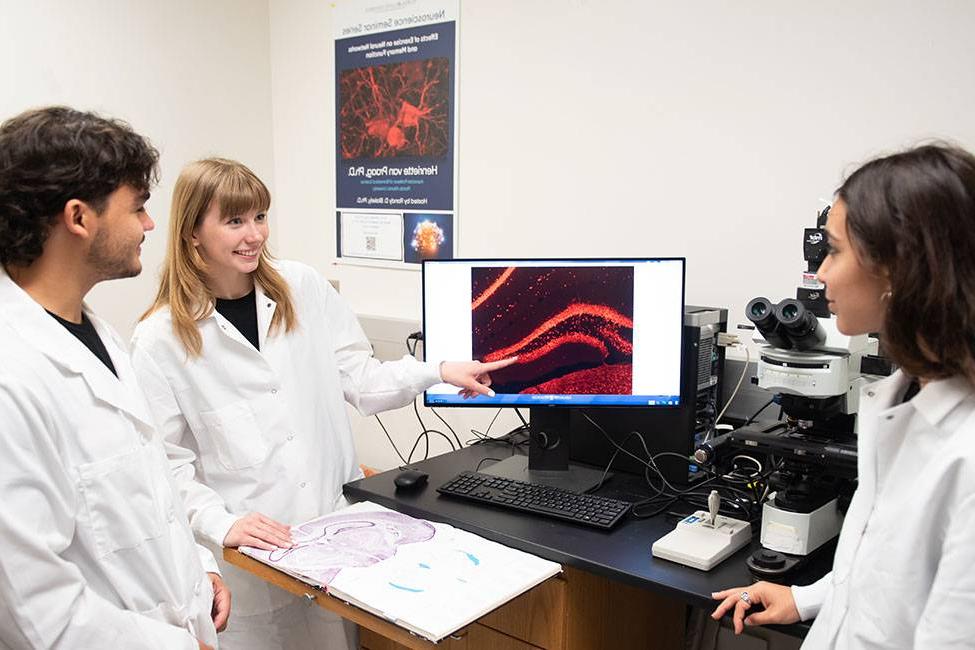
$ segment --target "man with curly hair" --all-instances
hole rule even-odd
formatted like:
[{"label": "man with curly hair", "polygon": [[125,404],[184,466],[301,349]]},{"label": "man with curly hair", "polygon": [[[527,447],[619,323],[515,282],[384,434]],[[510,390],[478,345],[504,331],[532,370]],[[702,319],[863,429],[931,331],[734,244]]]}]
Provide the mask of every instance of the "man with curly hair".
[{"label": "man with curly hair", "polygon": [[193,541],[185,511],[173,485],[163,446],[120,337],[82,302],[85,296],[98,282],[137,275],[141,271],[140,245],[154,225],[144,206],[157,174],[158,151],[126,124],[62,106],[28,111],[0,124],[0,465],[0,646],[14,648],[110,648],[122,642],[126,648],[211,648],[229,615],[230,597],[219,576],[213,556]]}]

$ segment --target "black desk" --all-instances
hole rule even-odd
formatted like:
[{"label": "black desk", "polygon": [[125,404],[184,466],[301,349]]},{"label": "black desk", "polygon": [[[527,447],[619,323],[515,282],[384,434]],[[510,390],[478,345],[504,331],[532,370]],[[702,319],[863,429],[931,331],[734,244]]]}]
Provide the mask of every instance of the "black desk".
[{"label": "black desk", "polygon": [[[498,542],[574,568],[671,597],[701,608],[713,608],[712,592],[754,582],[745,565],[745,558],[760,546],[756,535],[749,548],[740,551],[708,573],[652,557],[651,544],[673,529],[676,522],[673,518],[662,516],[642,520],[628,519],[609,532],[440,496],[435,488],[462,471],[473,471],[482,459],[503,457],[511,452],[499,446],[478,445],[413,464],[429,474],[429,483],[415,493],[396,492],[393,479],[398,469],[344,485],[344,494],[352,502],[368,500],[416,517],[443,522]],[[618,496],[641,483],[634,476],[618,475],[597,493],[607,496]],[[829,571],[831,558],[824,558],[805,568],[794,580],[799,584],[811,583]],[[804,636],[808,629],[808,623],[772,627],[791,636]]]}]

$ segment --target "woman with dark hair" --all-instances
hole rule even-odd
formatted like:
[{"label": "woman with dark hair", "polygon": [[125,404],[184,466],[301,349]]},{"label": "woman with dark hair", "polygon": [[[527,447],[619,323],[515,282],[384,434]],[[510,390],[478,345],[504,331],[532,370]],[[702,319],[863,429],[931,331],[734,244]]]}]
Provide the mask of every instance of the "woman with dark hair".
[{"label": "woman with dark hair", "polygon": [[[858,486],[845,518],[831,572],[813,585],[788,587],[764,582],[712,594],[722,601],[711,616],[717,619],[732,610],[736,634],[745,626],[816,619],[803,646],[814,648],[975,648],[975,422],[975,157],[955,147],[927,145],[869,162],[851,175],[838,191],[826,225],[830,253],[818,271],[840,331],[849,335],[877,332],[888,355],[900,368],[894,375],[865,388],[860,403],[858,445]],[[757,604],[765,611],[747,614]]]}]

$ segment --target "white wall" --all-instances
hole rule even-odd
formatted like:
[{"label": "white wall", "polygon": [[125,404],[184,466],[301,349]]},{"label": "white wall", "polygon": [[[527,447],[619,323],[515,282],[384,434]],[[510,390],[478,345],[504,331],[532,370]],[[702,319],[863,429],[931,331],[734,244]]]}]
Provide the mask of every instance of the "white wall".
[{"label": "white wall", "polygon": [[[688,263],[687,302],[726,306],[738,321],[746,301],[759,294],[778,299],[793,294],[803,266],[800,238],[821,204],[858,161],[931,137],[948,138],[975,149],[973,70],[975,66],[975,3],[886,1],[786,3],[769,0],[679,3],[573,0],[462,0],[460,29],[459,184],[460,255],[464,256],[687,255]],[[333,59],[330,4],[309,0],[270,0],[271,54],[278,210],[288,208],[288,221],[279,220],[280,252],[310,263],[341,281],[342,291],[358,312],[419,319],[419,273],[334,266]],[[389,467],[395,458],[375,424],[359,422],[362,460]],[[411,413],[390,415],[403,440],[412,439],[417,427]],[[490,413],[443,412],[453,422],[485,425]]]},{"label": "white wall", "polygon": [[[551,0],[479,2],[464,0],[460,16],[460,255],[688,255],[688,300],[728,305],[737,315],[749,299],[762,292],[777,297],[793,292],[801,267],[801,229],[813,222],[815,211],[858,161],[931,137],[949,138],[971,148],[975,143],[975,124],[967,117],[975,92],[969,81],[975,60],[975,4],[963,2],[780,3],[775,1],[668,3]],[[270,0],[276,169],[289,175],[287,187],[280,178],[278,203],[309,217],[281,225],[281,248],[340,278],[357,311],[419,317],[419,277],[416,273],[334,266],[334,220],[331,8],[314,0]]]},{"label": "white wall", "polygon": [[181,167],[193,159],[216,154],[243,160],[270,184],[273,180],[268,6],[266,0],[168,0],[159,3],[148,0],[21,1],[0,0],[0,120],[32,107],[61,103],[127,120],[140,133],[148,137],[161,152],[161,180],[147,206],[157,225],[143,249],[144,273],[137,278],[102,284],[89,295],[89,302],[127,338],[140,312],[148,306],[156,288],[156,274],[164,255],[171,189]]},{"label": "white wall", "polygon": [[[792,294],[801,268],[800,236],[820,205],[857,161],[930,137],[944,137],[975,149],[975,125],[968,116],[975,101],[971,72],[975,67],[975,4],[966,1],[785,3],[772,1],[672,3],[574,0],[462,0],[460,29],[459,186],[460,255],[467,256],[687,255],[689,303],[726,305],[736,319],[748,299],[762,293],[774,299]],[[11,116],[30,106],[61,102],[125,118],[162,150],[161,182],[148,206],[158,225],[144,249],[144,275],[96,288],[89,300],[125,335],[152,295],[163,254],[170,190],[181,165],[214,153],[245,161],[273,188],[273,246],[281,256],[303,260],[341,282],[342,292],[360,313],[418,320],[420,278],[417,272],[334,266],[333,51],[330,3],[313,0],[131,0],[0,2],[0,117]],[[385,468],[397,462],[374,422],[357,420],[362,460]],[[458,428],[485,427],[493,412],[442,411]],[[417,427],[410,410],[387,418],[401,444],[411,441]],[[516,420],[508,411],[496,427],[509,428]]]}]

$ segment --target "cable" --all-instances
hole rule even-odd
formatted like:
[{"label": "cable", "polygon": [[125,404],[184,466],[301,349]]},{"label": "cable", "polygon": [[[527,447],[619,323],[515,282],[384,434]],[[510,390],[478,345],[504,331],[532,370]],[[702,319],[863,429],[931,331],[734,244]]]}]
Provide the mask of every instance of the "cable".
[{"label": "cable", "polygon": [[417,403],[417,397],[415,396],[412,402],[414,412],[419,423],[422,431],[426,431],[427,429],[420,415]]},{"label": "cable", "polygon": [[387,429],[377,414],[375,418],[379,424],[397,455],[402,462],[404,466],[409,464],[403,456],[396,445],[392,438]]},{"label": "cable", "polygon": [[495,414],[490,421],[488,426],[484,432],[480,432],[475,429],[471,428],[470,432],[480,439],[488,438],[490,430],[493,426],[503,409],[498,409]]},{"label": "cable", "polygon": [[760,470],[756,473],[739,475],[740,470],[736,468],[729,472],[721,475],[722,479],[733,484],[743,485],[752,489],[756,506],[764,502],[765,496],[769,491],[768,478],[782,467],[784,461],[780,460],[776,461],[774,457],[769,456],[769,468],[766,472],[760,461],[752,456],[742,454],[732,457],[732,463],[736,460],[747,460],[755,463]]},{"label": "cable", "polygon": [[422,438],[424,440],[425,446],[423,460],[429,459],[430,444],[429,439],[429,435],[427,431],[422,431],[417,437],[408,457],[408,461],[412,463],[413,454]]},{"label": "cable", "polygon": [[475,468],[474,473],[479,472],[481,466],[484,462],[488,461],[501,462],[502,459],[493,458],[489,457],[485,457],[480,460]]},{"label": "cable", "polygon": [[763,466],[761,462],[753,457],[748,455],[743,454],[739,454],[732,457],[732,462],[739,460],[745,460],[750,461],[756,464],[757,468],[757,475],[761,475],[763,471]]},{"label": "cable", "polygon": [[527,438],[516,441],[513,440],[514,436],[520,433],[524,433],[527,431],[524,426],[520,426],[499,437],[481,437],[467,442],[470,445],[498,444],[509,446],[512,450],[512,454],[514,454],[514,450],[525,446],[529,442]]},{"label": "cable", "polygon": [[[612,465],[619,453],[619,449],[616,449],[611,457],[598,482],[592,489],[593,492],[601,488]],[[642,439],[642,435],[635,431],[631,431],[620,444],[623,448],[631,437],[635,435],[640,438],[646,448],[645,443]]]},{"label": "cable", "polygon": [[[421,432],[417,437],[412,448],[407,458],[406,465],[410,464],[421,439],[423,439],[425,444],[424,455],[424,460],[429,458],[430,449],[429,434],[434,433],[438,434],[446,440],[452,451],[456,450],[463,445],[453,428],[432,408],[431,409],[435,416],[444,423],[454,436],[459,447],[455,447],[453,441],[445,434],[438,430],[432,429],[428,429],[425,425],[420,414],[417,402],[418,395],[412,399],[413,409],[421,428]],[[411,356],[416,357],[416,351],[419,342],[423,340],[423,335],[421,331],[417,331],[407,336],[406,342],[406,346]]]},{"label": "cable", "polygon": [[[645,440],[641,434],[634,432],[648,458],[641,458],[618,443],[596,422],[584,411],[579,411],[617,450],[609,462],[614,462],[618,452],[629,456],[646,467],[644,474],[649,487],[654,492],[650,497],[634,504],[631,511],[634,518],[646,518],[658,515],[670,508],[679,501],[684,501],[697,509],[706,509],[708,492],[702,489],[713,484],[715,489],[725,493],[722,504],[731,515],[742,517],[749,521],[757,520],[756,507],[759,502],[754,496],[736,487],[719,483],[723,476],[715,473],[698,484],[686,489],[678,489],[669,482],[657,465],[656,460],[662,457],[674,457],[687,461],[689,457],[673,452],[662,452],[650,455]],[[659,487],[654,485],[651,479],[650,470],[654,472],[661,482]],[[653,511],[646,513],[640,510],[646,507],[656,507]],[[624,443],[633,435],[628,435]]]},{"label": "cable", "polygon": [[[675,492],[679,493],[682,492],[669,483],[655,463],[655,458],[663,456],[676,456],[686,461],[690,461],[690,457],[672,452],[664,452],[654,455],[649,455],[645,442],[645,440],[643,445],[648,454],[648,460],[643,459],[623,447],[609,436],[609,434],[585,412],[580,410],[581,414],[619,451],[632,458],[638,462],[656,472],[666,487]],[[642,435],[637,438],[642,440]]]},{"label": "cable", "polygon": [[[676,494],[659,494],[633,505],[633,517],[641,519],[656,516],[666,511],[679,501],[685,502],[696,509],[707,509],[707,497],[711,491],[702,489],[713,484],[713,489],[728,493],[722,500],[722,507],[728,506],[725,512],[735,516],[743,517],[749,521],[755,521],[760,517],[756,513],[756,503],[751,496],[744,492],[718,483],[719,476],[713,476],[693,488]],[[641,507],[658,506],[654,510],[647,512],[641,512]]]},{"label": "cable", "polygon": [[416,357],[416,352],[420,341],[423,341],[423,334],[421,330],[408,335],[406,339],[406,346],[408,351],[411,356]]},{"label": "cable", "polygon": [[[452,451],[456,450],[454,443],[448,436],[439,430],[427,428],[420,415],[417,403],[417,399],[415,396],[412,403],[415,415],[421,427],[421,432],[418,436],[408,457],[408,461],[412,462],[413,454],[422,438],[425,442],[424,460],[428,459],[430,450],[429,433],[436,433],[446,440]],[[453,429],[441,418],[448,427],[453,433]],[[434,414],[440,417],[434,410]],[[458,437],[457,441],[460,442]]]},{"label": "cable", "polygon": [[456,450],[453,442],[447,435],[440,431],[432,429],[425,430],[418,435],[407,459],[407,465],[411,464],[412,462],[413,455],[421,439],[425,439],[425,450],[423,460],[427,460],[429,457],[430,444],[429,446],[429,434],[434,433],[438,434],[446,440],[452,451]]},{"label": "cable", "polygon": [[740,376],[735,388],[722,410],[714,419],[714,426],[710,427],[703,440],[706,441],[710,439],[714,432],[714,427],[718,424],[730,405],[736,397],[746,375],[750,361],[750,353],[747,346],[743,346],[746,354],[746,360]]},{"label": "cable", "polygon": [[454,437],[457,443],[459,449],[463,448],[464,446],[456,432],[446,420],[432,407],[430,407],[431,412],[433,412],[436,417],[447,427],[450,432]]},{"label": "cable", "polygon": [[748,418],[744,424],[744,426],[748,426],[769,406],[775,402],[775,397],[773,397],[755,412],[752,416]]},{"label": "cable", "polygon": [[416,439],[407,459],[407,465],[412,464],[413,455],[421,439],[421,438],[425,439],[426,445],[426,450],[424,455],[424,459],[428,458],[429,452],[429,435],[425,432],[419,435]]},{"label": "cable", "polygon": [[467,445],[490,444],[503,444],[511,446],[513,456],[515,449],[523,447],[530,442],[526,439],[515,442],[509,439],[519,433],[530,431],[530,425],[524,418],[517,409],[514,409],[519,418],[523,424],[503,435],[496,438],[489,437],[487,433],[501,413],[501,408],[495,414],[488,426],[486,432],[482,433],[472,428],[471,433],[475,435],[477,439],[468,441]]}]

